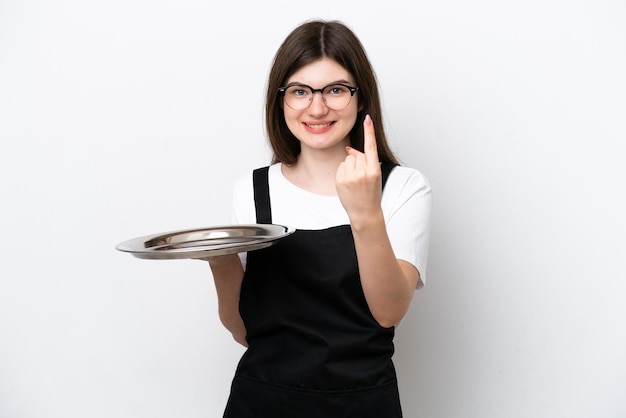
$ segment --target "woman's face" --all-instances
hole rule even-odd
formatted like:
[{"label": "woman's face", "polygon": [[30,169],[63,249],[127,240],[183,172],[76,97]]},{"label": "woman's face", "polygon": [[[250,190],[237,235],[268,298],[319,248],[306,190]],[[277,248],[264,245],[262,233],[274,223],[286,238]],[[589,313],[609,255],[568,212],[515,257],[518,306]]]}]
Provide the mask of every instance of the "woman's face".
[{"label": "woman's face", "polygon": [[[312,95],[312,100],[309,106],[302,110],[294,110],[283,102],[284,115],[287,126],[301,144],[302,153],[308,148],[318,150],[336,150],[340,149],[345,153],[345,147],[350,145],[349,133],[355,124],[359,107],[357,92],[351,98],[349,103],[344,109],[334,110],[327,106],[320,93],[316,92]],[[304,66],[291,75],[285,85],[300,84],[306,85],[316,89],[320,89],[331,84],[339,83],[355,87],[355,81],[351,74],[335,61],[327,58],[323,58]]]}]

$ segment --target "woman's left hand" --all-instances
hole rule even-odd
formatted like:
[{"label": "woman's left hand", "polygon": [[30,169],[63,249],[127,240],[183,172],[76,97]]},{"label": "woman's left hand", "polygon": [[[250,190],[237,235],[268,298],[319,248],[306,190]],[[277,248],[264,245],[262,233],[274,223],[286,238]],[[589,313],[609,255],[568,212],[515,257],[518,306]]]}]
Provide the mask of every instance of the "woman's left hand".
[{"label": "woman's left hand", "polygon": [[336,189],[341,202],[347,212],[352,224],[361,223],[370,219],[376,219],[376,215],[381,215],[381,203],[382,191],[380,162],[378,156],[374,127],[370,116],[366,115],[364,122],[364,153],[350,147],[346,147],[348,155],[338,168],[336,175]]},{"label": "woman's left hand", "polygon": [[357,257],[362,288],[369,308],[373,316],[382,327],[390,327],[398,323],[406,314],[419,278],[419,271],[406,261],[401,261],[396,258],[387,233],[381,204],[382,194],[382,177],[373,124],[368,114],[364,122],[364,153],[348,147],[348,155],[339,167],[336,176],[336,186],[339,197],[350,219]]}]

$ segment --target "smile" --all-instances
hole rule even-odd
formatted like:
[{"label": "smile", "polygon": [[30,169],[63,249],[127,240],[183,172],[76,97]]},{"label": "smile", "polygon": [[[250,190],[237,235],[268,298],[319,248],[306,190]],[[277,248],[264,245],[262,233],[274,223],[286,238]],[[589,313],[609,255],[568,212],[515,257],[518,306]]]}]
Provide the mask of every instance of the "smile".
[{"label": "smile", "polygon": [[312,129],[321,129],[326,128],[332,125],[335,122],[327,122],[329,123],[319,124],[315,124],[305,123],[306,126]]}]

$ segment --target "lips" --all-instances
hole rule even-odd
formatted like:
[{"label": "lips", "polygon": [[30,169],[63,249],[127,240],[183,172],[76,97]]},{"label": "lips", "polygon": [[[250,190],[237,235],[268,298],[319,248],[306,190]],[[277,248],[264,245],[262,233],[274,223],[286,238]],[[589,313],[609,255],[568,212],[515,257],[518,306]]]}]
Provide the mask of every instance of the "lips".
[{"label": "lips", "polygon": [[309,128],[312,129],[322,129],[330,127],[334,122],[318,123],[308,123],[304,122],[304,125]]}]

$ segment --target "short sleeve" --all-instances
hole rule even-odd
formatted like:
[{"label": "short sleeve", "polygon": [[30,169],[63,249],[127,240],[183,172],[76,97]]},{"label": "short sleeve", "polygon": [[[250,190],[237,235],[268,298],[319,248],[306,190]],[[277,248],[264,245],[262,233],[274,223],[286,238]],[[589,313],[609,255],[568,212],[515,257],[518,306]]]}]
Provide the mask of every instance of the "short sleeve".
[{"label": "short sleeve", "polygon": [[432,193],[429,181],[424,175],[415,169],[404,167],[396,167],[391,174],[384,191],[382,204],[385,217],[387,230],[392,247],[397,258],[408,262],[418,269],[422,282],[425,283],[430,241],[432,202]]}]

